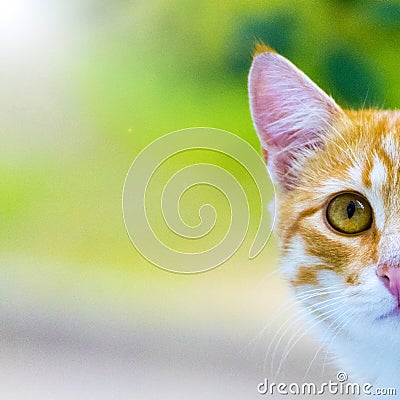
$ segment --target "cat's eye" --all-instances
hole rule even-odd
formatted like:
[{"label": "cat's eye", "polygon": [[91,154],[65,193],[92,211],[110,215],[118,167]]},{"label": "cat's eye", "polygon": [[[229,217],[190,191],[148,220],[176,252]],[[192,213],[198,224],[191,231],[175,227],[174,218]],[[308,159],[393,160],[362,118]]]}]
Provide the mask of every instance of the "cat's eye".
[{"label": "cat's eye", "polygon": [[372,209],[368,201],[364,197],[357,193],[351,192],[344,192],[333,198],[328,205],[326,212],[326,217],[328,222],[332,228],[339,232],[347,234],[355,234],[363,232],[371,227],[373,218],[372,213]]}]

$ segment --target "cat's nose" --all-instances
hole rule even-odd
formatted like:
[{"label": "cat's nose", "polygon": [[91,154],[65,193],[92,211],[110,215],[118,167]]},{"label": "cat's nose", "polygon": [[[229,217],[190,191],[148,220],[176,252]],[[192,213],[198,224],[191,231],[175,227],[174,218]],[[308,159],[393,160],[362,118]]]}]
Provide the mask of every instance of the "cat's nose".
[{"label": "cat's nose", "polygon": [[399,307],[400,307],[400,267],[397,265],[390,265],[383,263],[378,266],[376,273],[382,281],[391,294],[397,298]]}]

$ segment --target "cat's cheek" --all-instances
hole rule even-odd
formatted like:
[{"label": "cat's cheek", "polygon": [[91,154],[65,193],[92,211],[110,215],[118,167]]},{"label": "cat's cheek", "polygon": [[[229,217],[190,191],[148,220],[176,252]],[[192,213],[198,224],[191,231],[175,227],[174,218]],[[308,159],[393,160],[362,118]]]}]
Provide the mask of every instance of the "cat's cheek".
[{"label": "cat's cheek", "polygon": [[285,250],[285,254],[282,258],[281,273],[290,284],[294,291],[298,293],[304,292],[305,290],[330,287],[334,285],[339,286],[344,286],[344,281],[342,277],[327,267],[320,258],[309,254],[306,250],[304,242],[300,236],[294,236],[291,241],[289,247]]},{"label": "cat's cheek", "polygon": [[[360,311],[366,313],[366,318],[375,320],[392,311],[397,307],[397,302],[394,296],[392,296],[379,279],[376,274],[376,265],[375,265],[362,269],[360,276],[360,283],[357,289],[357,292],[353,300],[355,300]],[[400,315],[399,320],[400,322]]]},{"label": "cat's cheek", "polygon": [[294,236],[291,240],[290,244],[286,250],[282,260],[281,268],[281,272],[284,276],[289,282],[293,282],[298,274],[299,270],[299,266],[309,265],[315,263],[315,258],[307,254],[304,244],[303,240],[298,236]]}]

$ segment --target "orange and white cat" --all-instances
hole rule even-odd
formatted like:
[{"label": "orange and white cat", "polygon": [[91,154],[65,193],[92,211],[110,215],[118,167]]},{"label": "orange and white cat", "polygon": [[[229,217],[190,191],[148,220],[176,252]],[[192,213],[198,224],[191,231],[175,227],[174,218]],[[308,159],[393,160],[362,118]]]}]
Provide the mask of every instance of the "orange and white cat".
[{"label": "orange and white cat", "polygon": [[283,272],[297,294],[301,294],[309,313],[319,320],[318,331],[329,338],[329,330],[335,333],[328,342],[329,350],[338,358],[339,366],[353,378],[385,387],[400,386],[400,111],[367,110],[355,111],[344,110],[289,61],[265,46],[258,46],[249,77],[249,93],[252,116],[272,177],[278,189],[277,218],[276,231],[280,240]]}]

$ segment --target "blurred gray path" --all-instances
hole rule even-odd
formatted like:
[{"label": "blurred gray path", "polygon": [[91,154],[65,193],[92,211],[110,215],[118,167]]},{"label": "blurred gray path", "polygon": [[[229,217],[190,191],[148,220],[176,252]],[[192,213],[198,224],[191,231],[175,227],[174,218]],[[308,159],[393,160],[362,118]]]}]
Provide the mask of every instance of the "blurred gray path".
[{"label": "blurred gray path", "polygon": [[[273,334],[279,326],[258,336],[265,321],[260,320],[267,301],[254,292],[254,308],[249,308],[247,313],[231,314],[239,320],[225,321],[213,315],[212,289],[203,299],[208,302],[209,312],[201,317],[195,315],[182,321],[173,321],[173,316],[191,305],[172,306],[170,312],[165,308],[163,320],[147,318],[151,313],[157,313],[157,303],[143,312],[144,303],[130,303],[122,307],[120,303],[109,304],[107,308],[91,308],[77,292],[70,292],[70,302],[51,303],[40,290],[33,294],[34,276],[45,277],[44,270],[34,269],[30,277],[26,269],[18,271],[18,266],[16,262],[12,268],[6,268],[3,263],[0,284],[0,384],[2,399],[78,400],[173,399],[235,399],[242,400],[268,398],[257,393],[257,385],[266,377],[263,366],[266,350]],[[306,338],[293,352],[285,365],[282,377],[285,382],[300,381],[316,350],[316,344]],[[321,357],[315,361],[305,381],[321,382]],[[241,294],[234,290],[231,298],[227,296],[227,303],[231,304],[235,295],[242,302]],[[337,371],[327,368],[323,377],[333,378]],[[283,300],[279,296],[269,301],[271,308],[277,308],[273,301],[278,303]],[[38,280],[41,290],[51,291]],[[198,304],[189,309],[194,313],[200,308]],[[276,398],[292,398],[289,396],[276,396]]]}]

